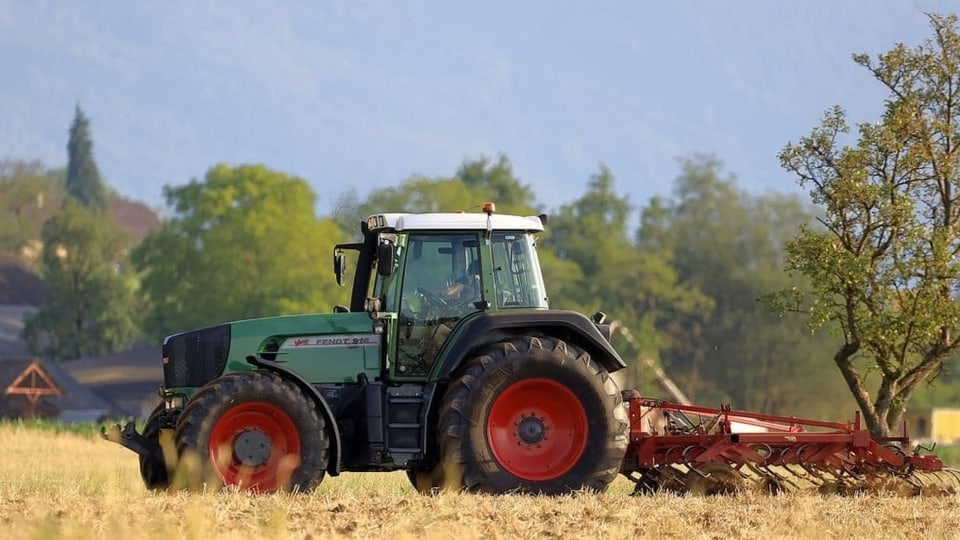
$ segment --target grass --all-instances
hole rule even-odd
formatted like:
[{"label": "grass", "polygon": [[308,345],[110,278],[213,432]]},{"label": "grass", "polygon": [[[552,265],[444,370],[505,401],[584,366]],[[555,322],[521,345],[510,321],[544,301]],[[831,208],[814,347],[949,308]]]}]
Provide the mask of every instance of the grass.
[{"label": "grass", "polygon": [[70,433],[80,435],[89,438],[99,438],[100,429],[100,425],[88,422],[66,423],[41,419],[26,420],[24,419],[0,419],[0,429],[22,428],[39,431],[51,432],[55,434],[66,433]]},{"label": "grass", "polygon": [[630,497],[631,485],[624,479],[618,480],[606,494],[580,494],[562,497],[488,496],[448,493],[426,498],[413,492],[403,473],[353,473],[325,479],[316,493],[255,495],[236,492],[152,493],[142,488],[135,454],[90,435],[96,431],[8,422],[0,425],[0,530],[4,539],[105,538],[287,539],[352,538],[768,538],[901,538],[906,537],[953,538],[960,529],[960,497],[908,498],[882,495],[847,497],[795,494],[772,496],[750,493],[738,496],[708,497],[663,495]]}]

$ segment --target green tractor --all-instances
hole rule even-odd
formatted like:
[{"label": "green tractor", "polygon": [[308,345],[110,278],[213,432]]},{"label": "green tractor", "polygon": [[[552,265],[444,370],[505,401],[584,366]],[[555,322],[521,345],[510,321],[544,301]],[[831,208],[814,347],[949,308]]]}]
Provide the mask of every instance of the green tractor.
[{"label": "green tractor", "polygon": [[536,251],[535,235],[543,230],[547,216],[525,217],[495,214],[489,202],[480,213],[378,214],[361,223],[362,242],[337,245],[333,256],[335,278],[342,287],[345,281],[347,252],[355,252],[355,272],[349,306],[336,306],[332,313],[281,316],[238,321],[167,336],[162,345],[163,378],[162,401],[139,434],[132,423],[104,431],[104,436],[138,453],[143,480],[149,489],[168,489],[189,455],[205,481],[259,492],[312,490],[328,474],[335,476],[344,471],[406,471],[415,488],[424,493],[443,488],[490,493],[510,492],[560,494],[583,490],[602,490],[618,475],[628,444],[628,419],[620,389],[610,375],[626,366],[609,342],[609,330],[600,312],[591,319],[572,311],[550,310]]}]

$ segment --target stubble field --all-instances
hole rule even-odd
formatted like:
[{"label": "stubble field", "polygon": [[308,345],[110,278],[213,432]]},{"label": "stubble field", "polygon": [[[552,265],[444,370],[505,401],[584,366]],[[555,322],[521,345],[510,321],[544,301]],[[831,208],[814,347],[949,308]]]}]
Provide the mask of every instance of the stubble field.
[{"label": "stubble field", "polygon": [[658,495],[630,497],[631,484],[619,479],[607,493],[561,497],[485,496],[451,493],[426,498],[413,492],[403,474],[346,474],[324,480],[319,490],[310,494],[251,495],[233,492],[199,493],[149,493],[141,486],[135,454],[91,436],[37,430],[9,424],[0,426],[0,537],[14,539],[95,538],[189,538],[312,539],[336,537],[365,538],[796,538],[956,538],[960,532],[960,496],[909,498],[881,495],[848,497],[795,494],[769,496],[756,493],[722,497]]}]

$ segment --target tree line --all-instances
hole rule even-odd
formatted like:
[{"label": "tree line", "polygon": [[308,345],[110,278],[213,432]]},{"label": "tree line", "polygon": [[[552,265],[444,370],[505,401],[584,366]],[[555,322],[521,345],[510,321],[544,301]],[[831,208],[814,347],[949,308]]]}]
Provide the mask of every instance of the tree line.
[{"label": "tree line", "polygon": [[839,411],[863,410],[869,426],[878,435],[896,431],[910,399],[923,403],[959,395],[953,372],[958,344],[960,265],[960,172],[956,167],[957,97],[960,90],[960,43],[955,16],[929,15],[933,36],[915,49],[901,45],[875,58],[856,54],[853,59],[890,92],[880,121],[858,125],[852,137],[841,108],[830,109],[809,135],[786,144],[779,158],[810,195],[744,192],[717,156],[695,154],[682,158],[670,192],[637,205],[618,192],[616,174],[601,163],[580,196],[555,208],[544,208],[532,188],[514,174],[508,155],[465,160],[451,176],[416,176],[364,195],[347,190],[328,215],[315,215],[317,197],[307,180],[259,165],[214,165],[201,179],[163,188],[168,217],[139,243],[123,236],[104,213],[106,199],[117,196],[105,188],[94,163],[89,123],[78,105],[71,125],[66,170],[48,169],[39,163],[0,163],[0,250],[40,254],[33,263],[51,291],[46,305],[28,320],[25,335],[35,351],[55,360],[104,353],[170,333],[241,318],[326,310],[346,299],[347,290],[336,287],[328,264],[333,245],[356,238],[361,218],[382,211],[426,212],[466,210],[492,199],[503,213],[551,215],[538,247],[552,307],[606,313],[615,321],[614,343],[631,365],[627,384],[651,395],[661,392],[643,360],[659,364],[696,403],[731,403],[737,408],[835,418]]}]

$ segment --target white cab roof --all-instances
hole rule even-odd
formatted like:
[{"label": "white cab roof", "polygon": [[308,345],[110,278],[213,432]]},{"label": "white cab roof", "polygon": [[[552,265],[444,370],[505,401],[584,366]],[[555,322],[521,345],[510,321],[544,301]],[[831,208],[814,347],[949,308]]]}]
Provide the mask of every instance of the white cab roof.
[{"label": "white cab roof", "polygon": [[[488,225],[488,216],[484,213],[425,213],[421,214],[401,213],[372,214],[367,221],[371,230],[391,229],[396,231],[417,230],[486,230]],[[537,232],[545,230],[543,224],[537,216],[520,216],[501,214],[491,214],[490,219],[493,230],[527,231]]]}]

